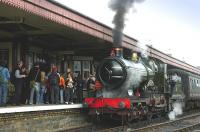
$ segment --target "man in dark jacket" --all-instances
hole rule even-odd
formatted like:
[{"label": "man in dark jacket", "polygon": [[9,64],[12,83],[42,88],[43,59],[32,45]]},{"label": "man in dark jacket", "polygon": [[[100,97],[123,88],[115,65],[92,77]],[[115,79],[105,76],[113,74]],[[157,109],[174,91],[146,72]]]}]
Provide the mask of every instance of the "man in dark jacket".
[{"label": "man in dark jacket", "polygon": [[54,66],[52,67],[52,71],[48,78],[48,80],[51,90],[51,98],[52,104],[59,104],[59,86],[60,78],[58,73],[57,72],[57,68],[58,67]]},{"label": "man in dark jacket", "polygon": [[39,104],[40,94],[39,95],[40,89],[41,75],[40,66],[39,68],[39,63],[35,63],[33,68],[30,70],[29,77],[30,84],[31,90],[29,104],[33,104],[34,93],[36,93],[36,104]]}]

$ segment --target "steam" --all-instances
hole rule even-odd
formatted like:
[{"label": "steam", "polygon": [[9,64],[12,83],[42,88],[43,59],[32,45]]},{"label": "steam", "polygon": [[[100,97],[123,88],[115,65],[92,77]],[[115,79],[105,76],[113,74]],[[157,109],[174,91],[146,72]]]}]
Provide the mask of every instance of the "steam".
[{"label": "steam", "polygon": [[173,103],[173,111],[171,111],[168,115],[169,119],[171,120],[175,120],[176,118],[176,116],[181,115],[182,115],[183,111],[182,113],[182,106],[180,102],[177,102]]},{"label": "steam", "polygon": [[142,43],[138,43],[140,48],[141,57],[148,59],[148,50],[147,52],[148,48],[146,45],[147,44]]},{"label": "steam", "polygon": [[140,84],[142,81],[144,75],[140,72],[137,71],[139,70],[132,70],[134,71],[129,71],[130,73],[129,77],[130,76],[128,81],[127,79],[127,82],[124,87],[129,88],[127,89],[134,87],[134,88],[138,88]]},{"label": "steam", "polygon": [[[138,70],[140,68],[138,67],[134,67],[135,70],[129,69],[128,70],[126,83],[122,83],[124,84],[120,86],[117,90],[107,91],[105,87],[102,92],[103,97],[107,97],[111,98],[116,97],[126,97],[128,93],[128,90],[135,88],[138,88],[146,75],[147,74],[143,72]],[[134,92],[133,94],[135,94]]]},{"label": "steam", "polygon": [[113,39],[114,47],[121,47],[122,43],[123,31],[125,23],[125,16],[126,14],[132,6],[134,2],[139,2],[144,0],[111,0],[109,6],[112,10],[116,12],[115,17],[114,15],[113,23],[115,26],[113,32]]}]

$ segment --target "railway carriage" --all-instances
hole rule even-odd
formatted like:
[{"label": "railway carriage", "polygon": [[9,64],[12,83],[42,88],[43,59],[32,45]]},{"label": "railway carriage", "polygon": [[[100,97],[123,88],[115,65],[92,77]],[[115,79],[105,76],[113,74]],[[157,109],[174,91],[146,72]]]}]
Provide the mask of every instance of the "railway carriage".
[{"label": "railway carriage", "polygon": [[171,94],[171,98],[172,102],[177,101],[181,102],[183,107],[186,109],[190,109],[192,108],[199,107],[200,105],[200,76],[193,74],[189,72],[183,71],[185,70],[175,69],[170,69],[169,71],[168,69],[169,85]]}]

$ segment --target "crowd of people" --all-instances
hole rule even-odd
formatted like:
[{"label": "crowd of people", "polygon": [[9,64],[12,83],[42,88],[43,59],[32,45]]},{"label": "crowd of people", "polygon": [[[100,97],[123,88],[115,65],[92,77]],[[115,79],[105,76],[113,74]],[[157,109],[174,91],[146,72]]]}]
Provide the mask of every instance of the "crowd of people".
[{"label": "crowd of people", "polygon": [[[47,72],[41,67],[39,63],[35,63],[29,72],[26,68],[25,68],[22,61],[17,62],[17,67],[11,74],[6,66],[5,62],[0,61],[0,106],[4,106],[8,104],[16,105],[27,104],[33,105],[34,104],[66,104],[81,103],[83,100],[83,88],[85,87],[87,88],[88,96],[94,96],[95,77],[91,75],[88,79],[82,80],[80,73],[73,74],[69,68],[66,73],[59,73],[56,66],[52,66]],[[14,86],[14,96],[8,100],[8,83],[11,82]]]}]

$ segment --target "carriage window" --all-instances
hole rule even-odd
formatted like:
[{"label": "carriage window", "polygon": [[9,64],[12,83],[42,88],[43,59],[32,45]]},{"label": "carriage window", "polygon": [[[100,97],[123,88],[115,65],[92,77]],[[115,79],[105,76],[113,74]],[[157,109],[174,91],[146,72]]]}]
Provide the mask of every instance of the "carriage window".
[{"label": "carriage window", "polygon": [[190,83],[191,83],[191,87],[193,90],[193,79],[191,78]]},{"label": "carriage window", "polygon": [[196,86],[199,87],[199,80],[196,80]]},{"label": "carriage window", "polygon": [[195,81],[196,80],[192,79],[192,87],[194,90],[196,86]]}]

